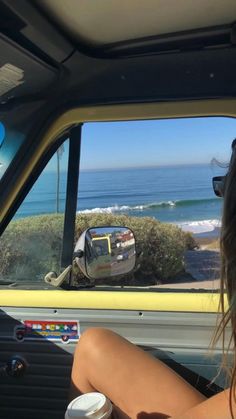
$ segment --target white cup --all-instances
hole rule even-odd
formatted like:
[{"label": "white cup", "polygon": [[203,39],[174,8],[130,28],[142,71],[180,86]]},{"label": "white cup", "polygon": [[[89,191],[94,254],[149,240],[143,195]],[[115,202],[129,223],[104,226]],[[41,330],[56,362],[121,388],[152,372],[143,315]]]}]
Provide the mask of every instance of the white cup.
[{"label": "white cup", "polygon": [[110,419],[112,412],[112,405],[109,399],[104,395],[100,393],[96,392],[90,392],[92,393],[87,393],[80,396],[71,401],[67,408],[65,415],[65,419]]}]

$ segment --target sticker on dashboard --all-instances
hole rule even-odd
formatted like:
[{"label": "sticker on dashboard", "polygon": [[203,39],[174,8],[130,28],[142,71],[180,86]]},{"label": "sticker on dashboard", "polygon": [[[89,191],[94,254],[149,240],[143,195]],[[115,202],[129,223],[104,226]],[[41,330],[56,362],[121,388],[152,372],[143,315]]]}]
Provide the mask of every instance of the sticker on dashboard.
[{"label": "sticker on dashboard", "polygon": [[17,341],[34,340],[40,340],[45,339],[51,341],[58,341],[63,343],[76,342],[79,340],[80,334],[80,327],[79,322],[75,321],[66,321],[42,320],[25,320],[21,322],[21,325],[17,325],[14,331],[15,338]]}]

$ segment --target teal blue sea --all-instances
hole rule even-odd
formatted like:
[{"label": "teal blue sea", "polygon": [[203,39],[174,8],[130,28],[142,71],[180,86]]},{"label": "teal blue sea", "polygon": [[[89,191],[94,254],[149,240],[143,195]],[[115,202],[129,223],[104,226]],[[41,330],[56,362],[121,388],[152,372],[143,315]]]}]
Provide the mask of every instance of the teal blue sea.
[{"label": "teal blue sea", "polygon": [[[224,174],[225,170],[214,165],[194,165],[190,166],[179,166],[152,168],[139,168],[97,171],[81,171],[79,182],[78,211],[83,213],[96,212],[126,214],[141,217],[146,216],[153,217],[162,221],[175,223],[188,230],[190,225],[194,232],[210,231],[220,225],[220,221],[222,206],[222,200],[214,195],[212,188],[212,176]],[[51,213],[56,211],[56,172],[46,172],[42,174],[16,215],[17,218],[42,213]],[[64,211],[66,180],[66,173],[60,173],[60,212]]]}]

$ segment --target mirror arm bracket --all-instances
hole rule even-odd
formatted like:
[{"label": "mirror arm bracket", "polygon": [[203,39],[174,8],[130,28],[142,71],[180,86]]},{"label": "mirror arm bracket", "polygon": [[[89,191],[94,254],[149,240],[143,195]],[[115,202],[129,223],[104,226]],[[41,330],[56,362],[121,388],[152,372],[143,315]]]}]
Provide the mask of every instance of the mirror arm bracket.
[{"label": "mirror arm bracket", "polygon": [[49,272],[49,273],[45,275],[44,280],[46,283],[51,285],[55,287],[60,287],[64,281],[68,278],[71,272],[72,266],[73,265],[69,265],[59,276],[54,272]]}]

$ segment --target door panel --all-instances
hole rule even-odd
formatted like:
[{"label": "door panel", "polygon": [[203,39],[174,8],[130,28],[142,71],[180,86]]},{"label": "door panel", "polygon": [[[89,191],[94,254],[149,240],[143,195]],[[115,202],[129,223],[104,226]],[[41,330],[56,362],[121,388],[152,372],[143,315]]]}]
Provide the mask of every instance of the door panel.
[{"label": "door panel", "polygon": [[[0,315],[1,326],[0,331],[0,363],[3,367],[11,358],[16,356],[22,358],[27,366],[24,374],[19,378],[10,377],[1,368],[0,383],[0,417],[6,419],[20,418],[49,419],[63,419],[67,403],[73,354],[76,343],[72,342],[66,343],[51,342],[44,338],[39,341],[27,341],[17,342],[14,336],[15,327],[23,320],[44,320],[63,321],[75,320],[79,322],[81,332],[91,326],[105,327],[113,330],[122,335],[134,343],[145,347],[146,350],[152,351],[155,356],[162,359],[173,359],[209,379],[216,375],[220,357],[220,347],[216,348],[215,357],[206,357],[210,339],[213,332],[216,320],[216,314],[199,313],[145,312],[118,310],[48,309],[26,308],[2,308]],[[222,377],[216,382],[222,385]]]}]

